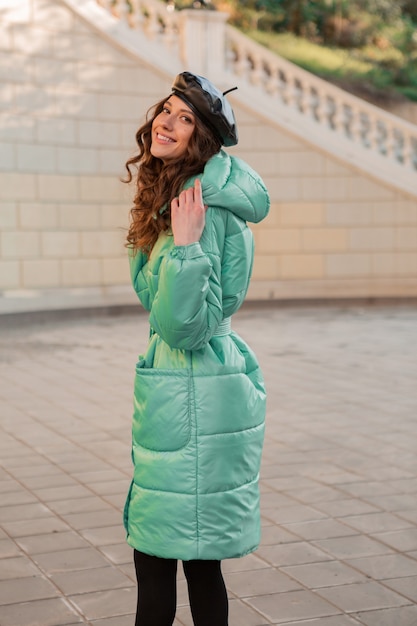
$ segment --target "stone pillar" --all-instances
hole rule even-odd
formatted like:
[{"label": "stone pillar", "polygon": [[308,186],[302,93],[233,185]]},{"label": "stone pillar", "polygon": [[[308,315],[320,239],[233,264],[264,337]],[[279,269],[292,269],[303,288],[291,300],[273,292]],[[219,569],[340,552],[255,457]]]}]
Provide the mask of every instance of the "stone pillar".
[{"label": "stone pillar", "polygon": [[208,77],[215,82],[223,76],[226,66],[226,24],[228,17],[228,13],[212,10],[188,9],[179,12],[180,24],[180,55],[184,70]]}]

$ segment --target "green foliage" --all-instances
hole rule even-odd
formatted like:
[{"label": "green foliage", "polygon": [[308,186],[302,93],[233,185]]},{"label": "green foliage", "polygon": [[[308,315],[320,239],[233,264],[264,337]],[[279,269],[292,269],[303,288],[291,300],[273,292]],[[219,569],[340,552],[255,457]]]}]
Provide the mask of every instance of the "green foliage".
[{"label": "green foliage", "polygon": [[218,4],[230,6],[231,20],[236,26],[267,47],[304,68],[338,84],[343,87],[368,94],[370,99],[381,100],[397,94],[417,101],[417,0],[215,0]]}]

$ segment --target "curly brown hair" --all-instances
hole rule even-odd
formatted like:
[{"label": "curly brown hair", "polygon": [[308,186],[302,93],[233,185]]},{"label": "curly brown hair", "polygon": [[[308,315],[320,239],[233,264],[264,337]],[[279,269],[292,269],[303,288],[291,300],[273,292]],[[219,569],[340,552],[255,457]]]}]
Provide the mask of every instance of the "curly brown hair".
[{"label": "curly brown hair", "polygon": [[134,251],[140,249],[149,255],[160,233],[169,229],[170,225],[170,208],[171,202],[180,192],[185,182],[192,176],[202,172],[207,161],[221,149],[221,142],[207,126],[196,116],[195,121],[195,128],[187,147],[185,154],[177,160],[164,163],[161,159],[154,157],[150,151],[152,138],[151,133],[153,120],[159,115],[169,97],[166,97],[148,110],[146,117],[146,122],[136,131],[136,141],[140,152],[125,163],[128,174],[122,182],[130,183],[134,178],[131,168],[135,168],[137,172],[135,181],[136,190],[130,215],[131,219],[126,241],[126,246]]}]

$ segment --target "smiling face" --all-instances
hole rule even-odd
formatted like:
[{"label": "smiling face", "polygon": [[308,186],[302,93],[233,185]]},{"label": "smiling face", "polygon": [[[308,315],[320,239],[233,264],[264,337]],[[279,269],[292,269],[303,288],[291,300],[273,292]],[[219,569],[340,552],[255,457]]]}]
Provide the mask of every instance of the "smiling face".
[{"label": "smiling face", "polygon": [[155,157],[160,159],[165,163],[168,161],[181,158],[185,152],[196,125],[195,115],[192,111],[179,97],[172,95],[165,103],[163,109],[154,119],[152,125],[152,133],[151,154]]}]

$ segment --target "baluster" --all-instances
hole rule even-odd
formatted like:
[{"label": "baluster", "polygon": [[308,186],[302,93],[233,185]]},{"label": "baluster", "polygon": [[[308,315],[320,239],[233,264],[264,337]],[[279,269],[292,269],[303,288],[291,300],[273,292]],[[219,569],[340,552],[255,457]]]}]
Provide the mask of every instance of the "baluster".
[{"label": "baluster", "polygon": [[236,47],[232,40],[227,41],[226,54],[226,69],[230,70],[232,74],[236,73],[237,53]]},{"label": "baluster", "polygon": [[410,150],[410,164],[411,168],[417,171],[417,135],[413,137],[410,135],[407,137],[409,138]]},{"label": "baluster", "polygon": [[370,135],[370,121],[369,116],[365,111],[361,111],[360,115],[361,125],[361,133],[360,138],[364,147],[369,148],[370,146],[370,141],[369,137]]},{"label": "baluster", "polygon": [[266,82],[265,87],[266,91],[273,96],[277,95],[279,91],[280,80],[279,79],[279,71],[278,67],[269,67],[270,73],[269,77]]},{"label": "baluster", "polygon": [[412,152],[412,147],[410,139],[411,139],[410,135],[404,131],[402,131],[402,143],[401,158],[401,162],[404,166],[408,168],[411,166]]},{"label": "baluster", "polygon": [[177,32],[176,26],[176,22],[173,14],[171,10],[167,10],[166,16],[164,16],[165,22],[164,38],[164,42],[167,47],[171,47],[175,44]]},{"label": "baluster", "polygon": [[297,78],[296,78],[294,82],[294,92],[295,104],[298,111],[303,114],[304,112],[304,102],[305,96],[303,83]]},{"label": "baluster", "polygon": [[262,66],[260,57],[252,55],[251,58],[252,64],[251,62],[252,67],[250,73],[249,79],[252,84],[256,86],[259,86],[262,80]]},{"label": "baluster", "polygon": [[300,82],[301,90],[301,109],[303,113],[311,119],[314,119],[314,110],[312,110],[313,104],[313,98],[312,96],[313,88],[312,84],[308,81],[303,81],[305,82]]},{"label": "baluster", "polygon": [[96,0],[97,4],[101,6],[110,12],[113,4],[113,0]]},{"label": "baluster", "polygon": [[238,44],[237,49],[237,58],[235,64],[235,71],[238,76],[244,76],[246,73],[248,61],[247,60],[246,52],[243,46]]},{"label": "baluster", "polygon": [[285,77],[284,98],[285,103],[290,107],[297,106],[297,89],[296,82],[294,76],[289,76],[288,73]]},{"label": "baluster", "polygon": [[326,121],[326,98],[324,93],[318,88],[314,87],[311,95],[311,99],[314,106],[311,107],[312,114],[314,118],[317,122],[321,124]]},{"label": "baluster", "polygon": [[394,160],[396,159],[395,150],[395,138],[394,129],[392,123],[384,122],[385,130],[386,128],[385,145],[385,155],[389,158]]},{"label": "baluster", "polygon": [[115,0],[112,11],[114,15],[120,19],[121,21],[125,21],[128,22],[129,9],[129,5],[127,1],[125,0]]},{"label": "baluster", "polygon": [[358,143],[365,147],[366,145],[364,138],[364,131],[363,118],[361,110],[357,108],[352,109],[353,116],[351,126],[351,130],[352,140],[356,143]]},{"label": "baluster", "polygon": [[311,83],[306,83],[305,86],[303,104],[303,109],[304,113],[314,121],[316,122],[315,111],[317,104],[316,93],[314,87]]},{"label": "baluster", "polygon": [[283,70],[282,69],[278,69],[278,90],[280,98],[282,103],[286,104],[286,93],[287,85],[286,76]]},{"label": "baluster", "polygon": [[334,113],[332,121],[333,121],[333,128],[337,133],[345,134],[346,130],[345,126],[346,120],[344,106],[344,104],[342,100],[338,98],[334,98]]},{"label": "baluster", "polygon": [[130,0],[131,11],[128,19],[130,25],[132,29],[139,29],[140,25],[143,21],[143,16],[140,4],[140,0]]},{"label": "baluster", "polygon": [[334,118],[336,111],[336,104],[333,97],[326,94],[326,106],[324,112],[324,119],[330,129],[334,130]]},{"label": "baluster", "polygon": [[147,5],[145,11],[146,9],[146,16],[145,14],[146,19],[144,24],[145,30],[150,39],[153,39],[159,32],[159,24],[157,16],[154,7]]},{"label": "baluster", "polygon": [[377,138],[376,118],[368,113],[367,114],[367,147],[373,152],[378,151]]}]

